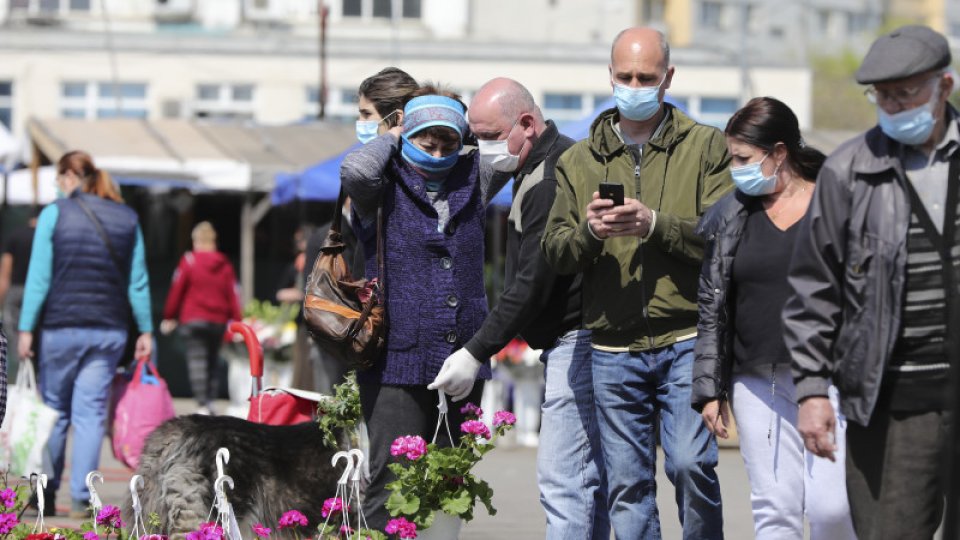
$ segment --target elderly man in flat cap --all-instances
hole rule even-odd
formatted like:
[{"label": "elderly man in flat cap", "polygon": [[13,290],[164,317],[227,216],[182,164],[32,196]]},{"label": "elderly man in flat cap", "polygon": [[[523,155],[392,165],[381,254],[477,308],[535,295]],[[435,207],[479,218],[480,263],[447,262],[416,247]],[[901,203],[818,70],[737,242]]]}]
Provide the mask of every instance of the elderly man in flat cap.
[{"label": "elderly man in flat cap", "polygon": [[[807,447],[814,454],[831,459],[836,448],[846,444],[847,489],[856,531],[861,540],[931,538],[943,516],[942,463],[949,425],[948,388],[949,370],[958,353],[960,261],[960,135],[957,112],[947,101],[955,82],[948,43],[942,35],[924,26],[905,26],[875,40],[855,75],[858,82],[867,86],[866,97],[877,106],[878,125],[841,146],[826,162],[817,179],[817,187],[807,216],[801,223],[790,272],[791,297],[784,309],[786,344],[791,353],[799,408],[798,426]],[[841,393],[841,411],[848,422],[845,441],[833,439],[835,418],[826,391],[832,379]]]}]

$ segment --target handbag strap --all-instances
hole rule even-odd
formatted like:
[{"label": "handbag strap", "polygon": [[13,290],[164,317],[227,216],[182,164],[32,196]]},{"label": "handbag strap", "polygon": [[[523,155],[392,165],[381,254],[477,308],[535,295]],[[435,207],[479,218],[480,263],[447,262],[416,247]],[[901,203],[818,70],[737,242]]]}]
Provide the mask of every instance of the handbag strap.
[{"label": "handbag strap", "polygon": [[[384,289],[384,258],[383,225],[383,195],[381,194],[377,209],[376,239],[377,245],[377,257],[378,285],[381,291]],[[347,195],[342,185],[338,197],[337,206],[338,210],[335,214],[333,222],[331,226],[331,230],[340,235],[342,230],[342,218]]]},{"label": "handbag strap", "polygon": [[106,246],[121,278],[120,284],[123,284],[123,275],[122,264],[116,252],[110,239],[99,220],[82,199],[83,198],[77,195],[74,199],[93,224]]}]

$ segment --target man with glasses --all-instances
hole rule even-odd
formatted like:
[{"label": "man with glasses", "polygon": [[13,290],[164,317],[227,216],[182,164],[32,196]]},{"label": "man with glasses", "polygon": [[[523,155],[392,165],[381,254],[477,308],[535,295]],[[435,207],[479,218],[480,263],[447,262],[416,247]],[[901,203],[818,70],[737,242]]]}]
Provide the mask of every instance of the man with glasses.
[{"label": "man with glasses", "polygon": [[846,432],[847,489],[856,532],[861,540],[933,537],[943,514],[943,460],[949,421],[949,371],[957,355],[958,289],[960,282],[960,132],[957,112],[947,101],[956,83],[948,43],[942,35],[924,26],[904,26],[875,40],[855,75],[858,83],[870,85],[865,94],[877,107],[878,125],[840,147],[823,166],[808,214],[800,226],[790,274],[792,296],[784,309],[786,344],[792,355],[799,410],[798,427],[810,452],[831,459],[839,441],[834,440],[834,415],[826,393],[832,379],[840,391],[842,412],[850,422]]},{"label": "man with glasses", "polygon": [[[446,361],[479,366],[479,359],[488,359],[519,334],[531,347],[544,350],[542,356],[546,369],[546,384],[537,461],[540,498],[547,517],[547,539],[609,539],[610,529],[606,508],[606,495],[600,472],[600,442],[597,434],[590,363],[590,333],[581,328],[580,275],[559,276],[548,266],[540,250],[541,236],[556,193],[555,163],[575,141],[559,133],[555,123],[545,119],[528,90],[514,79],[498,78],[488,82],[479,89],[470,103],[469,124],[478,141],[481,161],[488,163],[494,170],[516,176],[506,235],[506,284],[498,302],[472,339]],[[446,381],[456,374],[447,369]]]},{"label": "man with glasses", "polygon": [[669,47],[662,33],[648,28],[630,28],[615,38],[608,72],[617,107],[604,112],[594,121],[587,139],[576,143],[557,163],[558,189],[541,244],[547,260],[561,274],[583,273],[583,324],[592,331],[592,376],[612,527],[618,539],[656,539],[661,537],[656,500],[655,469],[658,418],[667,476],[674,485],[684,538],[703,540],[723,538],[716,442],[690,405],[697,320],[697,291],[704,242],[693,233],[700,214],[732,188],[724,136],[718,129],[697,123],[663,100],[675,72],[669,61]]}]

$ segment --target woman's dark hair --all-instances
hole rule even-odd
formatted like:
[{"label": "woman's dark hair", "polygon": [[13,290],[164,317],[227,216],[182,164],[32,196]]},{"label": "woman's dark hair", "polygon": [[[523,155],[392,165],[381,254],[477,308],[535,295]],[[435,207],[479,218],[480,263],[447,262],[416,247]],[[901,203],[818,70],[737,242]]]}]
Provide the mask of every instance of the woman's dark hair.
[{"label": "woman's dark hair", "polygon": [[825,159],[825,155],[817,149],[805,145],[802,139],[797,118],[791,109],[786,104],[772,97],[758,97],[751,100],[732,115],[727,124],[725,134],[730,137],[768,151],[772,151],[777,143],[783,143],[787,150],[789,165],[804,179],[815,180]]},{"label": "woman's dark hair", "polygon": [[59,160],[57,166],[57,174],[64,174],[70,170],[81,182],[81,192],[90,193],[102,198],[122,203],[123,200],[109,173],[97,168],[94,164],[91,156],[83,151],[76,150],[65,153]]},{"label": "woman's dark hair", "polygon": [[397,125],[398,115],[389,116],[394,110],[402,110],[411,97],[411,94],[419,88],[419,84],[409,74],[395,67],[386,67],[376,74],[365,79],[361,84],[357,94],[363,96],[371,102],[378,113],[385,121],[387,127],[393,127]]}]

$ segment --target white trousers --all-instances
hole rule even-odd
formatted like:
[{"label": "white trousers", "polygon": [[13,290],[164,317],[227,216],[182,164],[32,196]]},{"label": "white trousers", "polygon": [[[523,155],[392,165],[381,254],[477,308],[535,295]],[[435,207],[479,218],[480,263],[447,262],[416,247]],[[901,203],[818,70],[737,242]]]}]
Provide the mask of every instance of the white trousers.
[{"label": "white trousers", "polygon": [[837,389],[830,386],[829,396],[834,409],[838,411],[836,436],[837,448],[835,463],[807,452],[797,428],[798,406],[795,399],[795,389],[788,364],[776,367],[775,385],[771,384],[774,375],[735,375],[733,381],[732,406],[739,436],[740,450],[745,463],[751,490],[751,500],[757,540],[803,540],[805,513],[810,523],[811,540],[856,540],[851,519],[845,484],[845,434],[846,420],[839,414]]}]

